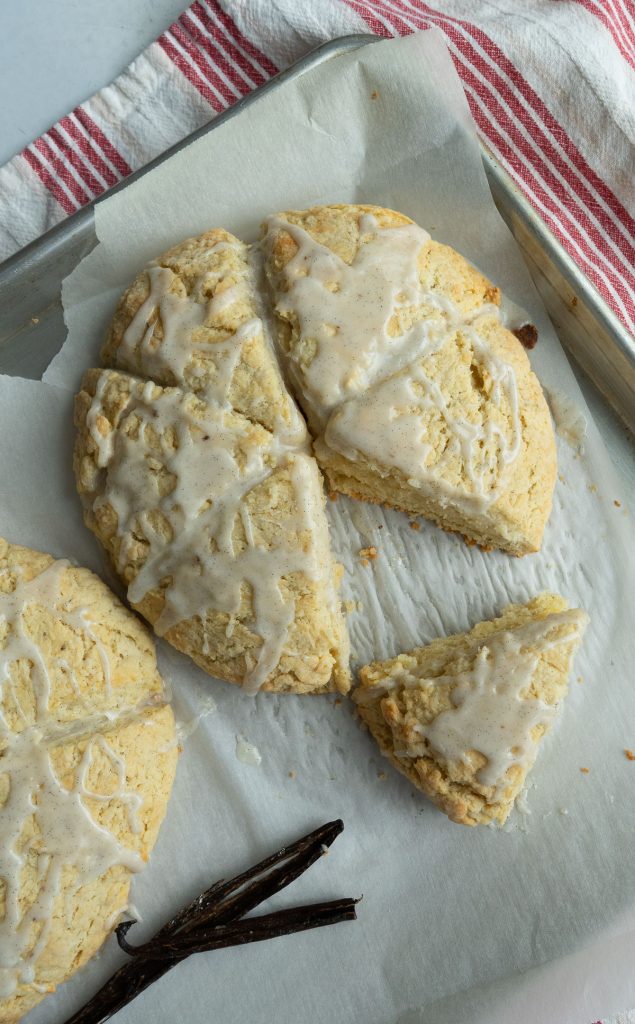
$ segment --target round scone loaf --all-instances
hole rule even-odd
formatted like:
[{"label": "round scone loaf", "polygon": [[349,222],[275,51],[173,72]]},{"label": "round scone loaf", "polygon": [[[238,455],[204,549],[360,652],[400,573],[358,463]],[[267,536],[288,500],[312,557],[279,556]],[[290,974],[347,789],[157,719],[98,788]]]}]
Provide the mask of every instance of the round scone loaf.
[{"label": "round scone loaf", "polygon": [[102,354],[110,369],[88,371],[76,401],[75,473],[87,524],[105,547],[127,588],[130,602],[173,646],[192,657],[208,674],[242,685],[249,691],[316,693],[349,689],[348,640],[337,590],[341,571],[331,556],[321,475],[309,449],[305,424],[284,384],[260,308],[258,288],[248,262],[246,246],[220,228],[177,246],[144,269],[121,299]]},{"label": "round scone loaf", "polygon": [[0,539],[0,1020],[8,1024],[17,1020],[86,962],[101,946],[127,907],[131,875],[143,868],[156,840],[172,788],[177,757],[174,721],[157,668],[153,643],[146,629],[91,572]]},{"label": "round scone loaf", "polygon": [[556,472],[555,443],[547,404],[522,345],[500,320],[500,291],[456,251],[431,239],[427,232],[400,213],[374,206],[336,205],[281,213],[264,223],[265,266],[278,324],[278,338],[297,396],[315,436],[315,453],[334,491],[424,516],[486,548],[499,548],[518,555],[538,550],[550,511]]}]

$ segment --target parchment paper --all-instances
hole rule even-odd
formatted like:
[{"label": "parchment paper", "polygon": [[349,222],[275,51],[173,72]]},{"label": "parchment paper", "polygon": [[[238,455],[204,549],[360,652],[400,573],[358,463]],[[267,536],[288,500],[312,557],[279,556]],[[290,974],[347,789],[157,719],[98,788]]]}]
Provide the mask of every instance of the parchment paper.
[{"label": "parchment paper", "polygon": [[[586,966],[530,975],[517,983],[514,975],[593,943],[602,929],[630,926],[619,914],[635,909],[633,772],[622,750],[635,744],[635,706],[627,513],[605,451],[589,415],[583,453],[558,440],[560,475],[542,552],[520,560],[481,552],[427,524],[415,533],[404,516],[341,499],[328,507],[335,549],[346,569],[344,597],[361,601],[363,609],[349,618],[356,664],[388,655],[496,614],[507,603],[552,587],[592,616],[560,723],[545,743],[530,781],[529,814],[509,832],[452,825],[384,762],[346,703],[327,698],[247,697],[235,687],[209,680],[187,660],[159,644],[162,669],[172,678],[178,714],[187,721],[211,694],[217,705],[186,743],[166,822],[148,870],[135,881],[133,900],[144,914],[141,938],[192,895],[321,822],[341,815],[347,828],[330,852],[279,903],[364,894],[357,923],[190,959],[119,1015],[120,1024],[163,1021],[296,1024],[311,1020],[373,1024],[527,1019],[516,1012],[537,979],[546,1020],[582,1021],[603,1010],[596,1005],[606,961],[602,954],[577,959]],[[545,386],[565,393],[583,410],[581,394],[520,257],[491,200],[464,95],[440,37],[431,31],[341,57],[277,91],[96,208],[100,244],[64,284],[70,339],[45,376],[56,387],[5,379],[0,384],[1,481],[0,534],[104,570],[98,546],[83,527],[71,477],[71,396],[85,367],[93,365],[117,296],[147,259],[184,237],[218,224],[247,239],[256,238],[260,219],[272,210],[329,201],[365,201],[395,207],[465,254],[530,313],[541,334],[530,359]],[[33,1024],[58,1024],[105,978],[118,958],[111,942],[104,954],[32,1015]],[[259,747],[261,766],[247,766],[234,757],[237,732]],[[632,1005],[635,992],[626,971],[612,989],[616,1005]],[[371,542],[380,552],[371,567],[362,567],[357,552]],[[554,984],[555,977],[576,979],[569,987]]]}]

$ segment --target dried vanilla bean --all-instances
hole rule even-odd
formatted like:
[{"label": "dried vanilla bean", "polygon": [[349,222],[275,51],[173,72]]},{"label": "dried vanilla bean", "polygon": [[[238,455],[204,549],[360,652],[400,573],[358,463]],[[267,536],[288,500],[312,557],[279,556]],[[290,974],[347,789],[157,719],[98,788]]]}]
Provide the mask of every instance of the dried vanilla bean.
[{"label": "dried vanilla bean", "polygon": [[135,922],[124,922],[116,928],[119,944],[133,959],[121,967],[84,1007],[71,1017],[65,1024],[101,1024],[114,1014],[175,965],[192,954],[276,937],[355,918],[356,899],[346,899],[294,908],[252,918],[243,917],[271,896],[285,888],[323,855],[344,827],[341,819],[326,824],[289,846],[282,849],[231,880],[217,882],[180,911],[147,942],[137,947],[130,945],[125,937]]}]

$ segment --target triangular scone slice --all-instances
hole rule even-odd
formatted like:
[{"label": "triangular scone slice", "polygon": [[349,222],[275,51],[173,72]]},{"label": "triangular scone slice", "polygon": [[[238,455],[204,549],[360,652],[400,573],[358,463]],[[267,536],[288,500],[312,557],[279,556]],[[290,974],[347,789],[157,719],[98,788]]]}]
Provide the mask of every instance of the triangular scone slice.
[{"label": "triangular scone slice", "polygon": [[140,273],[121,298],[101,355],[106,366],[128,371],[167,386],[180,386],[210,400],[223,402],[286,439],[288,443],[302,444],[306,439],[306,426],[285,386],[273,352],[273,345],[262,313],[254,272],[248,262],[248,246],[220,227],[186,240],[156,259]]},{"label": "triangular scone slice", "polygon": [[498,619],[477,624],[470,632],[441,639],[385,662],[370,664],[360,671],[361,684],[352,694],[361,715],[385,756],[455,822],[473,825],[506,820],[534,762],[540,740],[548,730],[567,691],[571,662],[589,617],[581,610],[569,609],[564,598],[545,593],[524,605],[509,605]]},{"label": "triangular scone slice", "polygon": [[129,602],[175,647],[192,657],[205,671],[254,691],[259,689],[310,693],[349,689],[347,635],[337,594],[339,571],[331,557],[321,479],[315,460],[304,452],[287,448],[277,436],[228,408],[173,388],[163,388],[114,371],[90,370],[76,402],[77,441],[74,465],[87,523],[111,555],[116,570],[127,585]]},{"label": "triangular scone slice", "polygon": [[127,907],[132,874],[143,869],[155,843],[172,788],[178,754],[173,713],[168,706],[146,710],[139,718],[107,724],[98,732],[86,731],[72,738],[44,740],[36,730],[26,730],[0,757],[0,854],[3,866],[2,899],[0,903],[0,962],[3,966],[0,1018],[6,1024],[18,1021],[35,1005],[84,965],[107,939]]},{"label": "triangular scone slice", "polygon": [[126,714],[148,705],[165,702],[163,682],[158,672],[153,642],[147,629],[92,572],[46,554],[0,540],[0,731],[0,751],[11,737],[34,727],[44,734],[70,728],[83,721]]},{"label": "triangular scone slice", "polygon": [[555,444],[547,404],[521,343],[500,323],[500,291],[453,249],[438,243],[406,217],[393,211],[368,206],[332,206],[276,215],[265,223],[266,270],[276,308],[279,341],[298,397],[316,437],[315,453],[334,490],[426,517],[480,545],[521,554],[538,550],[550,511],[556,472]]}]

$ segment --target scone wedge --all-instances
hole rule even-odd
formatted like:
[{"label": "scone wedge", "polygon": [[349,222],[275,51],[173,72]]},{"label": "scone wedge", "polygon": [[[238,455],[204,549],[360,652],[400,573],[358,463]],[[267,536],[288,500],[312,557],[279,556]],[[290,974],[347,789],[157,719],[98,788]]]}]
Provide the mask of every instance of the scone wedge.
[{"label": "scone wedge", "polygon": [[333,489],[367,501],[389,505],[427,518],[485,548],[498,548],[519,555],[538,550],[550,511],[556,472],[555,443],[546,401],[522,345],[500,320],[500,291],[455,250],[432,240],[428,234],[401,213],[373,206],[337,205],[282,213],[267,219],[264,228],[265,266],[277,319],[279,348],[315,439],[315,453]]},{"label": "scone wedge", "polygon": [[302,444],[306,439],[306,427],[284,383],[268,335],[255,276],[247,258],[247,245],[220,227],[177,244],[142,270],[121,297],[101,353],[104,366],[127,371],[165,386],[177,386],[202,397],[224,403],[291,443]]},{"label": "scone wedge", "polygon": [[128,590],[129,601],[166,639],[212,675],[243,685],[249,690],[308,693],[348,689],[347,639],[336,588],[339,573],[330,553],[322,484],[315,460],[303,450],[289,449],[276,435],[228,407],[176,388],[166,388],[111,370],[90,370],[76,402],[76,476],[87,523],[105,547]]},{"label": "scone wedge", "polygon": [[131,877],[147,863],[167,807],[178,755],[174,721],[157,668],[154,648],[148,631],[91,572],[0,539],[0,1021],[17,1021],[95,954],[127,907]]},{"label": "scone wedge", "polygon": [[589,617],[581,609],[570,609],[563,598],[546,592],[524,605],[509,605],[497,619],[479,623],[468,633],[450,636],[389,660],[368,665],[360,673],[360,686],[352,693],[360,716],[391,763],[455,822],[468,825],[505,822],[535,760],[540,742],[550,726],[567,691],[571,663]]}]

